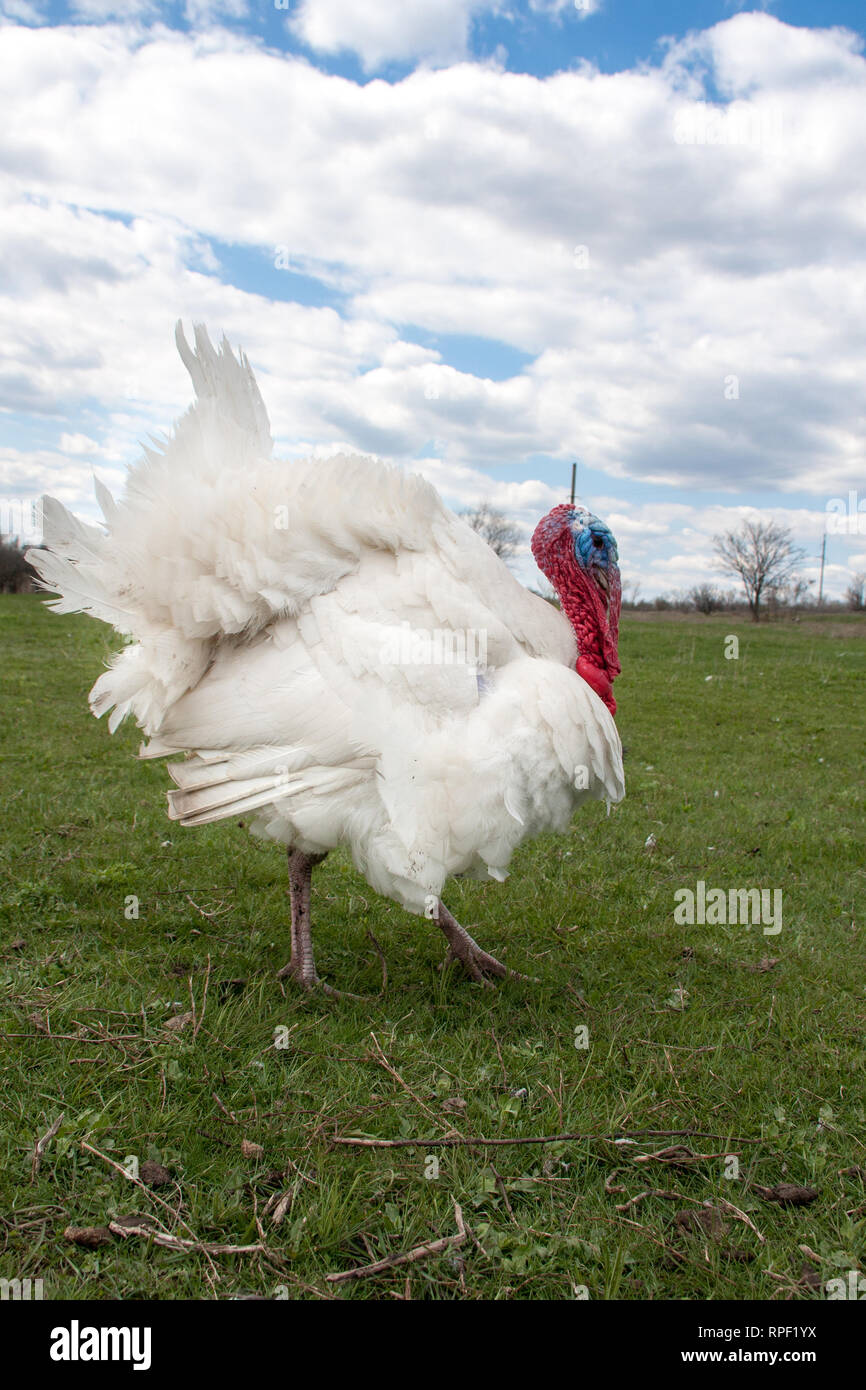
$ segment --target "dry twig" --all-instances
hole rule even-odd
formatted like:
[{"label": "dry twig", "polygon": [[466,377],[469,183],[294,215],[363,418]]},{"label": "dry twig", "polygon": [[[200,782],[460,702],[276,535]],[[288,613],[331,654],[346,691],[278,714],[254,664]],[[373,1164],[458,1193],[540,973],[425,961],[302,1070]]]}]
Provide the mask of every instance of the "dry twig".
[{"label": "dry twig", "polygon": [[457,1234],[420,1245],[403,1254],[391,1256],[372,1264],[325,1275],[326,1279],[329,1283],[341,1283],[353,1279],[373,1276],[390,1269],[407,1265],[428,1257],[444,1253],[448,1249],[458,1247],[463,1244],[468,1234],[459,1204],[455,1201],[454,1205]]},{"label": "dry twig", "polygon": [[38,1139],[35,1146],[31,1166],[31,1182],[34,1182],[40,1169],[42,1156],[48,1145],[57,1134],[64,1119],[64,1111],[54,1122],[44,1136]]},{"label": "dry twig", "polygon": [[[489,1138],[478,1136],[466,1137],[449,1134],[439,1138],[389,1139],[331,1135],[328,1142],[337,1145],[372,1148],[384,1148],[422,1147],[426,1148],[472,1146],[486,1147],[549,1144],[560,1142],[605,1142],[614,1143],[630,1137],[675,1137],[722,1138],[726,1137],[692,1130],[638,1130],[634,1131],[622,1131],[616,1134],[582,1133],[560,1133],[551,1135]],[[731,1142],[742,1144],[763,1144],[764,1140],[741,1138],[732,1138]],[[401,1078],[393,1073],[404,1087],[408,1090]],[[387,1070],[392,1070],[386,1061]]]}]

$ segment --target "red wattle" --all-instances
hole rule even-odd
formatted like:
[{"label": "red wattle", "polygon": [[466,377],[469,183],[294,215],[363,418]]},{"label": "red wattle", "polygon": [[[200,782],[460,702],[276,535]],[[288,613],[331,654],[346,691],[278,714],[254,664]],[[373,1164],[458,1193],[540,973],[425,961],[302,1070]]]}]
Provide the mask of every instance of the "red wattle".
[{"label": "red wattle", "polygon": [[612,690],[612,684],[605,671],[595,665],[582,654],[578,659],[576,666],[576,671],[594,690],[607,706],[613,716],[616,712],[616,703]]},{"label": "red wattle", "polygon": [[608,591],[603,595],[594,577],[579,566],[575,557],[572,523],[575,512],[572,506],[560,504],[538,523],[531,540],[532,553],[540,570],[547,576],[559,597],[562,611],[574,630],[579,655],[576,665],[576,673],[591,686],[614,716],[617,708],[612,691],[612,681],[621,670],[617,652],[618,627],[621,603],[620,572],[615,564],[607,569]]}]

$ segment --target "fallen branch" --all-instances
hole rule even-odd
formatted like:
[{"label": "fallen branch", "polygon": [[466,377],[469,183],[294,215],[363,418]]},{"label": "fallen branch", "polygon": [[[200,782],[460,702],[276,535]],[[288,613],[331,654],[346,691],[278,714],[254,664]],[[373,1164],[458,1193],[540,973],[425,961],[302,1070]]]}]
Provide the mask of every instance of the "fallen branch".
[{"label": "fallen branch", "polygon": [[192,1250],[211,1255],[270,1253],[261,1242],[251,1245],[240,1246],[205,1242],[180,1238],[151,1228],[129,1227],[112,1221],[107,1228],[114,1234],[126,1238],[136,1235],[143,1236],[154,1243],[163,1247],[176,1250]]},{"label": "fallen branch", "polygon": [[736,1218],[748,1226],[756,1235],[761,1243],[765,1243],[765,1237],[754,1224],[747,1214],[725,1199],[717,1198],[718,1205],[723,1208]]},{"label": "fallen branch", "polygon": [[0,1038],[7,1039],[20,1039],[59,1042],[72,1042],[92,1045],[105,1043],[120,1044],[127,1042],[135,1042],[142,1043],[149,1040],[137,1035],[106,1035],[95,1037],[89,1037],[77,1035],[66,1035],[42,1033],[0,1032]]},{"label": "fallen branch", "polygon": [[498,1188],[503,1198],[504,1203],[510,1219],[513,1224],[518,1224],[515,1217],[511,1203],[509,1199],[506,1185],[502,1176],[490,1161],[488,1165],[492,1172]]},{"label": "fallen branch", "polygon": [[215,911],[208,911],[199,906],[191,897],[187,892],[185,896],[190,903],[201,916],[211,921],[216,920],[227,912],[231,911],[231,907],[226,907],[221,901]]},{"label": "fallen branch", "polygon": [[622,1184],[617,1184],[613,1181],[619,1173],[625,1171],[622,1167],[617,1167],[610,1172],[605,1180],[604,1190],[607,1195],[621,1194],[625,1193],[626,1189]]},{"label": "fallen branch", "polygon": [[189,1226],[170,1205],[149,1188],[141,1179],[132,1175],[125,1167],[86,1142],[82,1140],[79,1147],[97,1157],[139,1188],[153,1201],[169,1212],[173,1220],[179,1221],[182,1226],[186,1228],[193,1239],[195,1247],[201,1249],[208,1259],[214,1278],[220,1278],[208,1251],[196,1238],[195,1234]]},{"label": "fallen branch", "polygon": [[720,1158],[739,1157],[740,1155],[729,1150],[713,1153],[695,1153],[686,1146],[676,1145],[658,1151],[654,1153],[635,1155],[633,1161],[637,1163],[645,1163],[656,1161],[669,1166],[686,1168],[691,1165]]},{"label": "fallen branch", "polygon": [[213,1099],[222,1113],[235,1125],[240,1123],[234,1113],[226,1107],[214,1090],[211,1094]]},{"label": "fallen branch", "polygon": [[671,1258],[681,1263],[686,1260],[687,1256],[657,1237],[645,1226],[638,1222],[621,1215],[615,1218],[610,1218],[602,1216],[595,1218],[607,1224],[617,1225],[621,1223],[632,1227],[642,1232],[645,1237],[660,1248]]},{"label": "fallen branch", "polygon": [[55,1121],[45,1135],[38,1139],[35,1146],[31,1166],[31,1182],[35,1181],[38,1174],[43,1153],[53,1138],[57,1135],[64,1118],[64,1111]]},{"label": "fallen branch", "polygon": [[[436,1147],[541,1145],[562,1142],[602,1141],[616,1143],[628,1138],[665,1137],[724,1138],[724,1136],[691,1130],[637,1130],[633,1131],[622,1131],[617,1134],[579,1133],[563,1133],[541,1136],[498,1138],[448,1136],[436,1138],[396,1139],[381,1139],[347,1136],[329,1136],[329,1143],[338,1145],[373,1148]],[[762,1144],[765,1140],[737,1138],[730,1142],[741,1144]]]},{"label": "fallen branch", "polygon": [[444,1129],[448,1128],[438,1117],[409,1086],[389,1061],[385,1055],[374,1033],[370,1032],[370,1036],[372,1040],[374,1051],[371,1058],[385,1069],[411,1097],[425,1114],[437,1124],[442,1124]]},{"label": "fallen branch", "polygon": [[426,1258],[444,1253],[447,1249],[459,1247],[467,1238],[467,1231],[459,1204],[454,1201],[455,1218],[458,1230],[456,1235],[442,1238],[415,1247],[406,1253],[387,1257],[372,1264],[325,1275],[326,1281],[333,1284],[345,1282],[353,1279],[373,1276],[391,1269],[407,1265]]}]

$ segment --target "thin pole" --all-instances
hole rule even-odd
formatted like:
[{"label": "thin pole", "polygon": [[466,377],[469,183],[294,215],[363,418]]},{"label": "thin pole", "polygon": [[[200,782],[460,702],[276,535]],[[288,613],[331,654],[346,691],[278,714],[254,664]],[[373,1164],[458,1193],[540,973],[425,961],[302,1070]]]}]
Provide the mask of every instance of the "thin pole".
[{"label": "thin pole", "polygon": [[819,584],[818,605],[820,606],[822,602],[823,594],[824,570],[825,566],[826,536],[826,529],[823,536],[822,545],[820,576]]},{"label": "thin pole", "polygon": [[577,462],[575,461],[572,466],[571,492],[570,497],[570,503],[573,507],[575,500],[576,481],[577,467]]}]

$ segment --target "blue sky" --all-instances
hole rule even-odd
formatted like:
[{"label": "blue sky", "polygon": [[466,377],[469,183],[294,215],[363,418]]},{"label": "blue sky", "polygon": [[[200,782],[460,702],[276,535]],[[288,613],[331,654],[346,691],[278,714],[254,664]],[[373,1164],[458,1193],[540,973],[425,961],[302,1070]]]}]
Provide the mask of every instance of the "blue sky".
[{"label": "blue sky", "polygon": [[[171,345],[175,318],[200,318],[245,347],[257,372],[280,446],[288,455],[349,445],[424,471],[455,508],[486,498],[510,513],[525,531],[568,490],[572,459],[579,459],[578,491],[617,531],[626,576],[648,596],[712,577],[712,535],[756,513],[789,523],[816,571],[828,501],[855,493],[850,531],[828,537],[827,592],[841,594],[852,572],[866,569],[866,519],[859,530],[855,510],[866,494],[863,448],[864,171],[858,143],[866,111],[863,5],[779,0],[768,7],[585,0],[299,0],[286,6],[237,0],[0,1],[0,83],[6,120],[0,135],[0,316],[0,493],[8,503],[49,490],[89,517],[93,467],[118,491],[141,438],[167,427],[188,402],[188,383]],[[536,573],[525,548],[518,572],[531,583]]]},{"label": "blue sky", "polygon": [[[865,12],[858,0],[775,0],[762,6],[726,0],[592,0],[540,3],[534,7],[526,0],[478,10],[471,18],[469,54],[482,60],[500,56],[507,70],[545,77],[583,59],[604,72],[618,72],[643,61],[654,61],[667,37],[682,38],[687,32],[705,30],[743,10],[764,10],[789,25],[828,28],[841,25],[863,33]],[[268,4],[200,6],[203,13],[210,11],[227,29],[252,36],[281,51],[304,55],[324,70],[362,83],[380,77],[397,81],[413,69],[413,60],[388,60],[369,70],[356,52],[325,53],[304,42],[290,23],[301,7],[296,0]],[[136,8],[136,2],[70,4],[65,0],[51,0],[34,8],[49,24],[105,22],[104,16],[122,17]],[[164,23],[187,33],[200,27],[184,0],[140,5],[139,18],[143,24]],[[435,10],[437,0],[428,0],[427,9]]]}]

